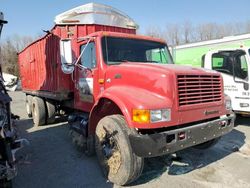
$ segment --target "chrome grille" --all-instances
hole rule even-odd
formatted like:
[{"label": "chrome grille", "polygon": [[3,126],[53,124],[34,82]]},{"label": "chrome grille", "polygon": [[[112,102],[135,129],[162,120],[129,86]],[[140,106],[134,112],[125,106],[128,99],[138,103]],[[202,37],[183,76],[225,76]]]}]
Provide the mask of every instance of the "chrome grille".
[{"label": "chrome grille", "polygon": [[221,79],[219,75],[179,75],[177,76],[178,88],[179,102],[179,106],[182,106],[194,104],[199,104],[213,102],[221,101],[222,99],[221,86],[222,86]]}]

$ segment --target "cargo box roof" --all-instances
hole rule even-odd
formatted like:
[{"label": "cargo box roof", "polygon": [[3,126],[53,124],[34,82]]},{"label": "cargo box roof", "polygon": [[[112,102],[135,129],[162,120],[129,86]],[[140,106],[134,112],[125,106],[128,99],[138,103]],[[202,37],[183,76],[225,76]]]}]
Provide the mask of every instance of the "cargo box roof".
[{"label": "cargo box roof", "polygon": [[112,7],[105,5],[94,3],[89,3],[84,5],[74,8],[56,16],[54,21],[56,25],[71,25],[90,24],[105,25],[119,27],[131,29],[137,29],[138,25],[128,16],[122,12]]}]

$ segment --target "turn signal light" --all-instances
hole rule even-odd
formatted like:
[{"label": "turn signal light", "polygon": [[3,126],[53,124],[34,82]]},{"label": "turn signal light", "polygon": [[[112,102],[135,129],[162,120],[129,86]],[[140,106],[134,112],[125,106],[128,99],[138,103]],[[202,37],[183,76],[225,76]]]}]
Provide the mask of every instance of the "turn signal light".
[{"label": "turn signal light", "polygon": [[100,79],[98,80],[99,84],[104,84],[105,80],[104,82],[104,79]]},{"label": "turn signal light", "polygon": [[133,120],[134,122],[143,123],[149,123],[150,121],[150,112],[149,110],[133,109]]}]

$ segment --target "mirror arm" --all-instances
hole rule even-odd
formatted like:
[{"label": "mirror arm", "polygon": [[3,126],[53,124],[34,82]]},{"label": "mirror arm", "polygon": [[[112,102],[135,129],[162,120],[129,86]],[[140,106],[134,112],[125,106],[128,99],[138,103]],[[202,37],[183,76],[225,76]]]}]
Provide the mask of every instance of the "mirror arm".
[{"label": "mirror arm", "polygon": [[75,63],[72,63],[76,66],[82,67],[86,67],[81,65],[80,66],[79,62],[83,54],[83,53],[90,42],[91,38],[89,38],[86,44],[86,45],[80,54]]},{"label": "mirror arm", "polygon": [[75,66],[80,67],[78,68],[89,70],[91,73],[92,71],[93,70],[89,68],[82,65],[78,63],[79,64],[75,64]]}]

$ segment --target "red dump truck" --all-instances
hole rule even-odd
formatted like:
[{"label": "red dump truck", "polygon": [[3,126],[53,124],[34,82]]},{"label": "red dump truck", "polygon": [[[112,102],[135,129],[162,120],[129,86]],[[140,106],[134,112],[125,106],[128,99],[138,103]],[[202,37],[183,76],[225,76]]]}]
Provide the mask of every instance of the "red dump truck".
[{"label": "red dump truck", "polygon": [[35,126],[46,124],[54,122],[56,113],[63,112],[67,114],[71,132],[74,142],[85,150],[87,154],[91,154],[95,151],[104,173],[111,182],[121,185],[127,184],[137,179],[141,174],[144,163],[144,158],[169,154],[188,147],[195,146],[199,148],[208,148],[217,142],[219,138],[233,129],[235,117],[231,110],[231,103],[230,98],[224,95],[222,78],[219,73],[205,69],[174,65],[166,43],[162,40],[150,37],[137,35],[136,30],[137,26],[134,21],[123,13],[108,6],[90,3],[70,10],[57,16],[55,20],[55,26],[43,37],[34,42],[19,53],[19,62],[22,88],[26,95],[26,103],[28,115],[33,118]]}]

